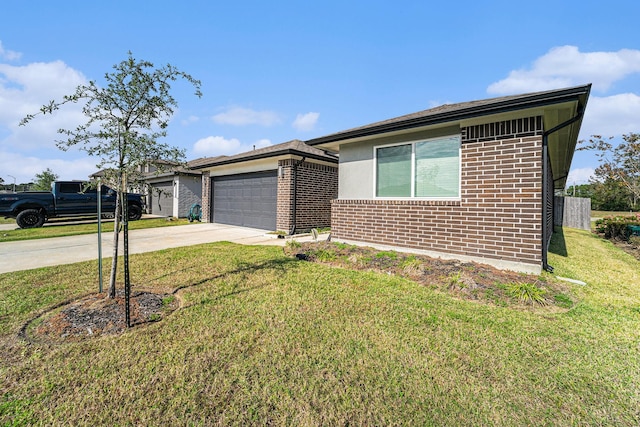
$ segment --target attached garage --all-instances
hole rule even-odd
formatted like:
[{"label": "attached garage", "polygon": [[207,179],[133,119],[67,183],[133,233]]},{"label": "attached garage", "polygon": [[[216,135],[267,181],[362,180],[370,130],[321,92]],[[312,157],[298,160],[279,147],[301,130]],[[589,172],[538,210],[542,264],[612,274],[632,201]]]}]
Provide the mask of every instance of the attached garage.
[{"label": "attached garage", "polygon": [[211,177],[212,201],[212,222],[269,230],[276,230],[277,208],[277,170],[233,175]]},{"label": "attached garage", "polygon": [[298,139],[283,143],[265,147],[234,155],[195,159],[189,162],[191,168],[202,172],[202,213],[203,221],[295,234],[331,225],[331,200],[337,197],[338,183],[338,158],[330,153],[309,146]]},{"label": "attached garage", "polygon": [[150,207],[150,213],[156,215],[160,215],[169,217],[174,215],[173,212],[173,200],[174,190],[173,181],[168,181],[164,182],[154,183],[150,184],[151,188]]}]

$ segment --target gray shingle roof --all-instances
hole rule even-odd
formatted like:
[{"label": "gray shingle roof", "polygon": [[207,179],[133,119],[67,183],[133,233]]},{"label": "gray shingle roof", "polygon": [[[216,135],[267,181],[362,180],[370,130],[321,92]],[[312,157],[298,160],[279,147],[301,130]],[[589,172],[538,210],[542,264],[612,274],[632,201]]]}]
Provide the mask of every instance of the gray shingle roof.
[{"label": "gray shingle roof", "polygon": [[188,162],[188,166],[193,169],[200,169],[217,165],[228,164],[257,159],[273,157],[284,155],[299,155],[335,163],[338,161],[336,156],[329,154],[322,150],[309,146],[304,141],[297,140],[290,141],[245,152],[230,156],[221,156],[196,159]]},{"label": "gray shingle roof", "polygon": [[547,105],[571,100],[584,93],[588,94],[590,85],[569,88],[492,98],[444,105],[353,128],[306,141],[310,146],[346,139],[383,133],[397,130],[448,122],[473,117]]}]

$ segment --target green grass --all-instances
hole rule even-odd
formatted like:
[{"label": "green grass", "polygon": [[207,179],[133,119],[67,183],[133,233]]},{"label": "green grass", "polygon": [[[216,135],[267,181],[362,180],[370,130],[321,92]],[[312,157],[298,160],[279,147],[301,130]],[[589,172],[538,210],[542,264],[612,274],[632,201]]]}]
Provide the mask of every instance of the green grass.
[{"label": "green grass", "polygon": [[[54,222],[43,227],[38,228],[22,229],[17,228],[10,230],[0,230],[0,242],[58,237],[97,233],[98,229],[97,223],[87,224],[67,224]],[[152,219],[144,219],[129,222],[129,230],[170,226],[183,225],[191,224],[187,219],[178,219],[168,220],[164,218],[154,218]],[[105,233],[113,232],[113,221],[102,222],[102,232]]]},{"label": "green grass", "polygon": [[465,301],[394,276],[336,268],[285,258],[281,248],[240,246],[222,242],[131,256],[133,287],[168,292],[178,287],[183,308],[148,326],[134,328],[121,335],[59,345],[28,344],[16,336],[22,325],[46,309],[97,289],[96,261],[0,275],[0,425],[213,425],[217,424],[336,425],[599,425],[638,426],[640,415],[640,263],[587,232],[569,230],[554,239],[549,261],[558,275],[583,280],[588,286],[570,286],[576,302],[568,311],[536,306],[520,310]]},{"label": "green grass", "polygon": [[592,210],[591,213],[591,217],[594,218],[602,218],[610,216],[627,216],[635,214],[628,211],[600,211]]}]

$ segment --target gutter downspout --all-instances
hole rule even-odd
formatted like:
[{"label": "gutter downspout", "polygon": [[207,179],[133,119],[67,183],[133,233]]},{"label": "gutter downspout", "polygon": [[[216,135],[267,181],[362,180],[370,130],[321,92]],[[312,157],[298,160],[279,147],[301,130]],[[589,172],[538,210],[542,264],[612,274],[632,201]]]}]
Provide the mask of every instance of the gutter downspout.
[{"label": "gutter downspout", "polygon": [[[542,237],[542,269],[553,273],[554,268],[548,264],[548,248],[550,241],[546,238],[548,230],[547,217],[549,213],[547,204],[548,180],[548,172],[550,167],[548,153],[548,136],[574,123],[582,118],[584,114],[584,108],[580,108],[575,116],[568,120],[543,133],[543,145],[542,149],[543,163],[543,194]],[[550,225],[553,229],[553,224]]]},{"label": "gutter downspout", "polygon": [[293,179],[293,196],[292,217],[292,221],[293,223],[288,235],[294,235],[296,231],[296,219],[297,215],[296,211],[297,201],[297,172],[298,166],[306,160],[306,155],[301,160],[295,161],[293,163],[292,175]]}]

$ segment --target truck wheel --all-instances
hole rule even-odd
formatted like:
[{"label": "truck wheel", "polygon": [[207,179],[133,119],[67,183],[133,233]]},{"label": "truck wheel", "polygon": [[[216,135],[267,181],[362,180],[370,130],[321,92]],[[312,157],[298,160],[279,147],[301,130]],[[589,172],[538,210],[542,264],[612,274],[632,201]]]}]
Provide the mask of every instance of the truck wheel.
[{"label": "truck wheel", "polygon": [[129,206],[128,207],[128,219],[133,221],[138,220],[142,217],[142,211],[140,207],[136,205],[131,205]]},{"label": "truck wheel", "polygon": [[16,220],[17,225],[21,228],[35,228],[42,227],[46,219],[45,215],[40,211],[36,209],[27,209],[22,211],[17,215]]}]

